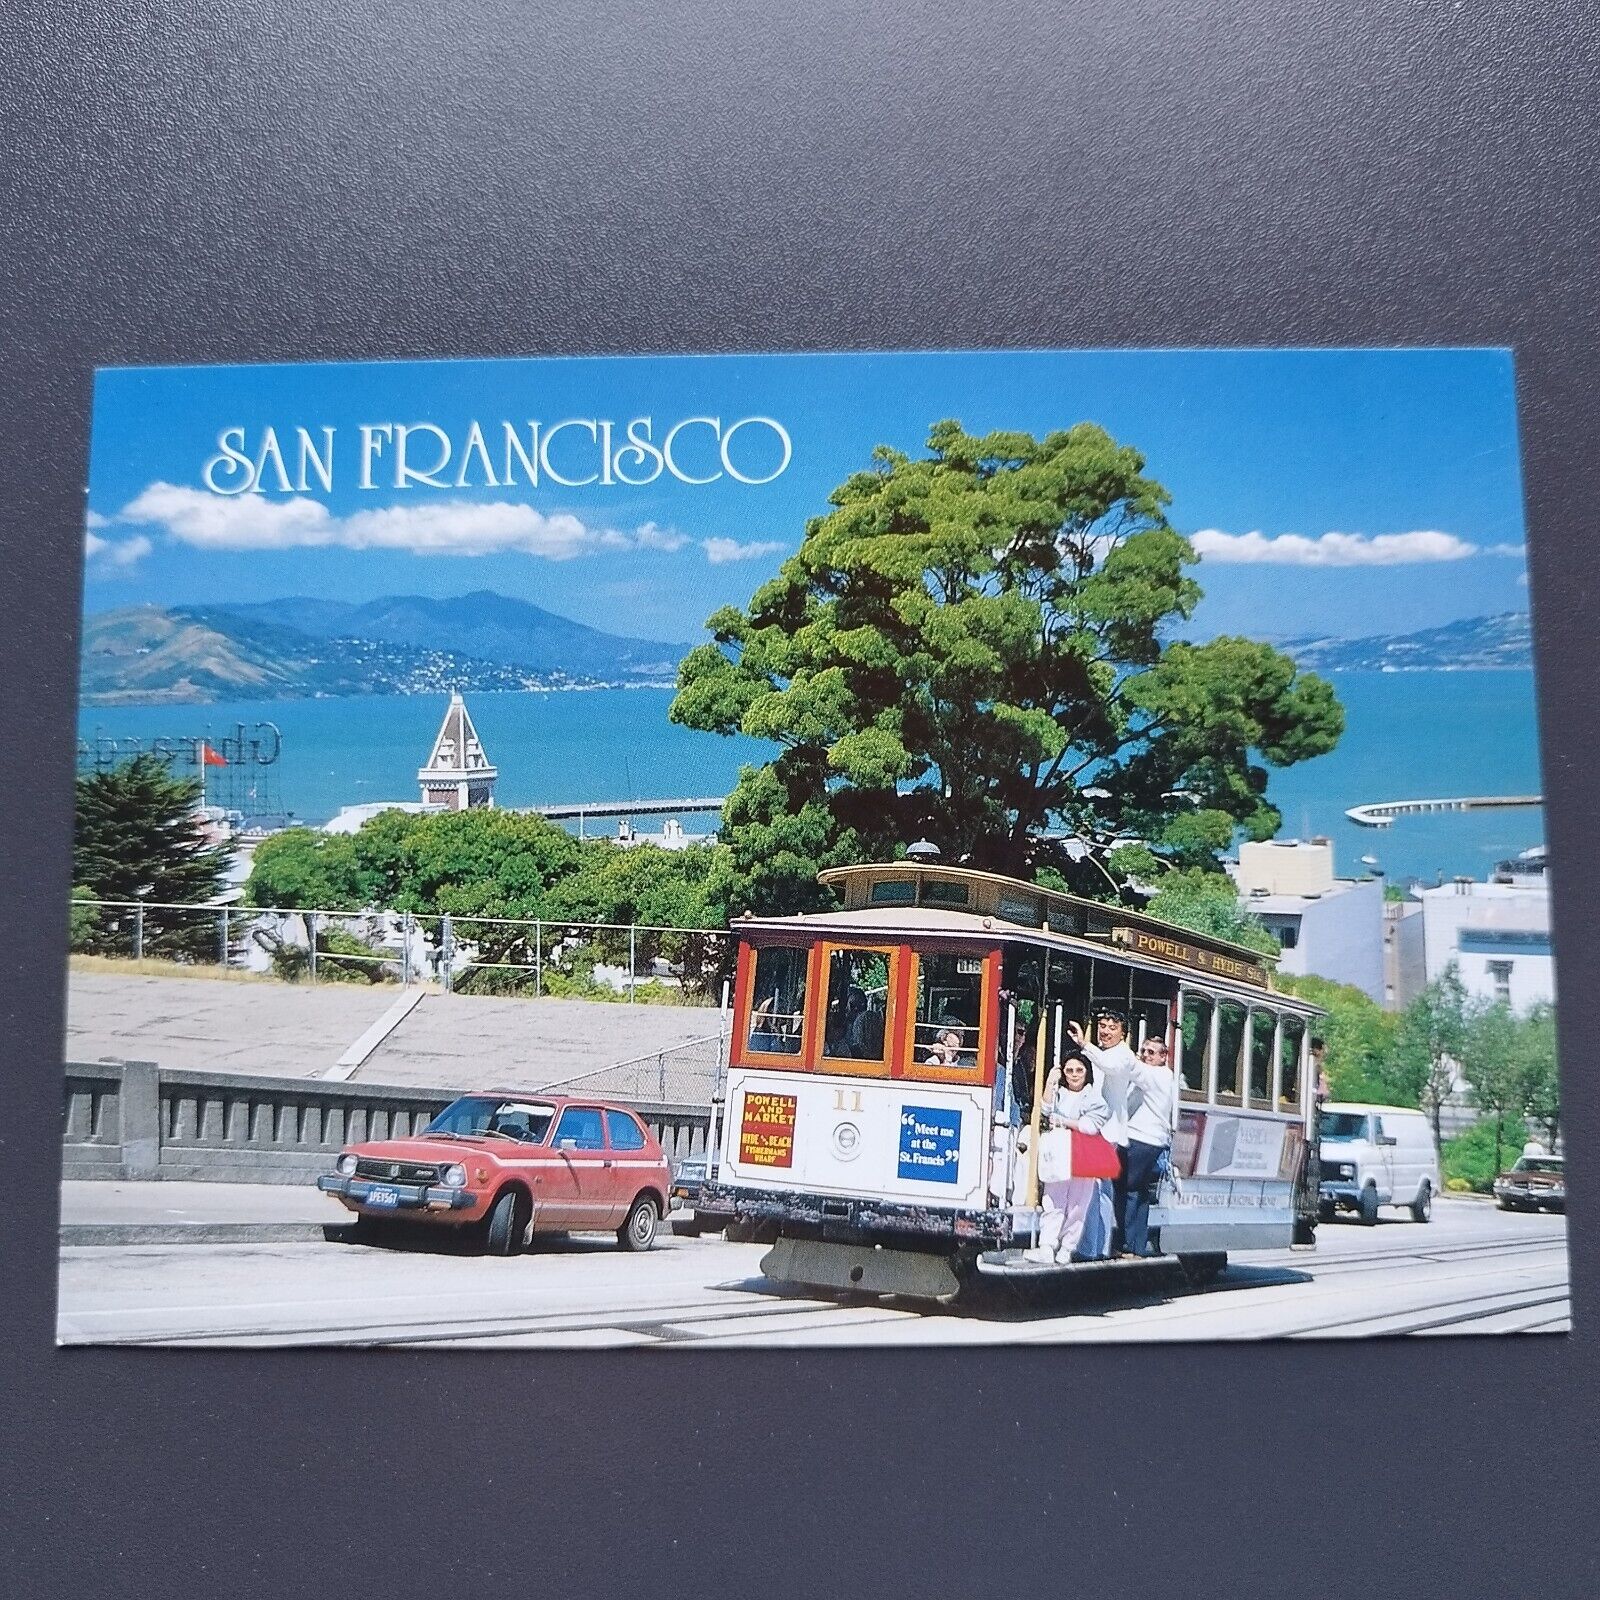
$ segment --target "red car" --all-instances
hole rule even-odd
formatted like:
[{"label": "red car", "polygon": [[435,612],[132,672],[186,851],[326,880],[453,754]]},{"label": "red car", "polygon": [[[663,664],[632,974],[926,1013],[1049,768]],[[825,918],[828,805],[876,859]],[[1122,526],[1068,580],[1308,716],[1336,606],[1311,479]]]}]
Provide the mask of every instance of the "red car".
[{"label": "red car", "polygon": [[609,1103],[507,1091],[466,1094],[442,1110],[419,1136],[356,1144],[340,1153],[333,1172],[318,1177],[318,1188],[338,1198],[369,1229],[376,1220],[402,1218],[447,1226],[479,1228],[490,1254],[514,1255],[532,1232],[614,1230],[623,1249],[642,1252],[654,1243],[669,1189],[670,1166],[655,1136],[631,1109]]}]

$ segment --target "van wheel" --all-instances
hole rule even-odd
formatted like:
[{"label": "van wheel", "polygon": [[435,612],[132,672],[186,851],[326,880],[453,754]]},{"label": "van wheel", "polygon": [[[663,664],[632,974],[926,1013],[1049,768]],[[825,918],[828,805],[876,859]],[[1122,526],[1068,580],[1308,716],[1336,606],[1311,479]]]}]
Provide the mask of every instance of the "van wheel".
[{"label": "van wheel", "polygon": [[519,1192],[508,1188],[497,1197],[488,1215],[484,1234],[486,1253],[507,1258],[517,1253],[527,1226],[527,1219]]},{"label": "van wheel", "polygon": [[1378,1198],[1375,1186],[1369,1183],[1361,1192],[1359,1204],[1359,1214],[1362,1225],[1374,1226],[1378,1219]]},{"label": "van wheel", "polygon": [[1427,1223],[1431,1217],[1431,1181],[1424,1179],[1416,1199],[1411,1204],[1410,1209],[1413,1219],[1419,1223]]},{"label": "van wheel", "polygon": [[651,1248],[655,1241],[659,1222],[659,1210],[656,1202],[650,1195],[642,1195],[635,1200],[626,1220],[617,1233],[619,1244],[626,1250],[632,1252],[642,1252]]}]

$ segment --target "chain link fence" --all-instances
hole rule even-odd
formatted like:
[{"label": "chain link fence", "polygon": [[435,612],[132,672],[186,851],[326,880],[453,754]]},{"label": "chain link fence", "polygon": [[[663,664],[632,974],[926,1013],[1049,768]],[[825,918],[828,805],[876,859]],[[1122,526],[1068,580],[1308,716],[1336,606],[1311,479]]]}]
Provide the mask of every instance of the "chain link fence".
[{"label": "chain link fence", "polygon": [[449,992],[641,1000],[713,1007],[724,1004],[735,944],[728,930],[421,914],[382,909],[351,911],[96,900],[74,895],[71,906],[70,948],[76,953],[259,973],[291,982],[436,983]]},{"label": "chain link fence", "polygon": [[674,1046],[544,1084],[545,1092],[572,1090],[609,1098],[707,1105],[722,1096],[727,1067],[730,1035],[725,1029]]}]

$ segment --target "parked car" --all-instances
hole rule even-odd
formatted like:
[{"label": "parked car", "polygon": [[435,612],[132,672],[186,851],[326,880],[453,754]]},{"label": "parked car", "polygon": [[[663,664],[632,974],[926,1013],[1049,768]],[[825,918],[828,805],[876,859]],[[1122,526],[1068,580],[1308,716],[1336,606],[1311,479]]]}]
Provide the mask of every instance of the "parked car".
[{"label": "parked car", "polygon": [[1415,1109],[1329,1101],[1322,1106],[1320,1122],[1320,1178],[1319,1213],[1322,1220],[1331,1220],[1338,1211],[1354,1211],[1367,1226],[1376,1223],[1380,1205],[1406,1207],[1418,1223],[1430,1220],[1432,1196],[1440,1187],[1438,1155],[1427,1116]]},{"label": "parked car", "polygon": [[666,1209],[670,1171],[658,1140],[630,1108],[603,1102],[505,1091],[466,1094],[444,1109],[415,1137],[352,1144],[338,1156],[334,1172],[320,1176],[316,1184],[356,1215],[362,1233],[398,1218],[441,1226],[479,1230],[490,1254],[514,1255],[533,1233],[613,1230],[624,1250],[649,1250]]},{"label": "parked car", "polygon": [[707,1175],[707,1160],[703,1157],[690,1157],[680,1162],[673,1172],[669,1198],[673,1209],[687,1211],[687,1216],[674,1215],[671,1219],[672,1232],[679,1235],[697,1236],[703,1233],[720,1231],[735,1223],[733,1208],[726,1204],[705,1204],[701,1191]]},{"label": "parked car", "polygon": [[1564,1159],[1560,1157],[1524,1155],[1511,1168],[1495,1177],[1493,1189],[1498,1206],[1506,1210],[1551,1210],[1565,1213]]}]

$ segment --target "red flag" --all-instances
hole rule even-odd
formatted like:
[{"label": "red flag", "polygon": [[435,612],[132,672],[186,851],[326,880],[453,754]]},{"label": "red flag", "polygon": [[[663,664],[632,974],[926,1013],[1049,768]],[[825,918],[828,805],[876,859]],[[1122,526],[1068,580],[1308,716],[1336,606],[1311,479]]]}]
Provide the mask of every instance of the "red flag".
[{"label": "red flag", "polygon": [[226,758],[216,751],[212,749],[206,741],[200,741],[200,751],[202,764],[208,766],[224,766],[228,765]]}]

